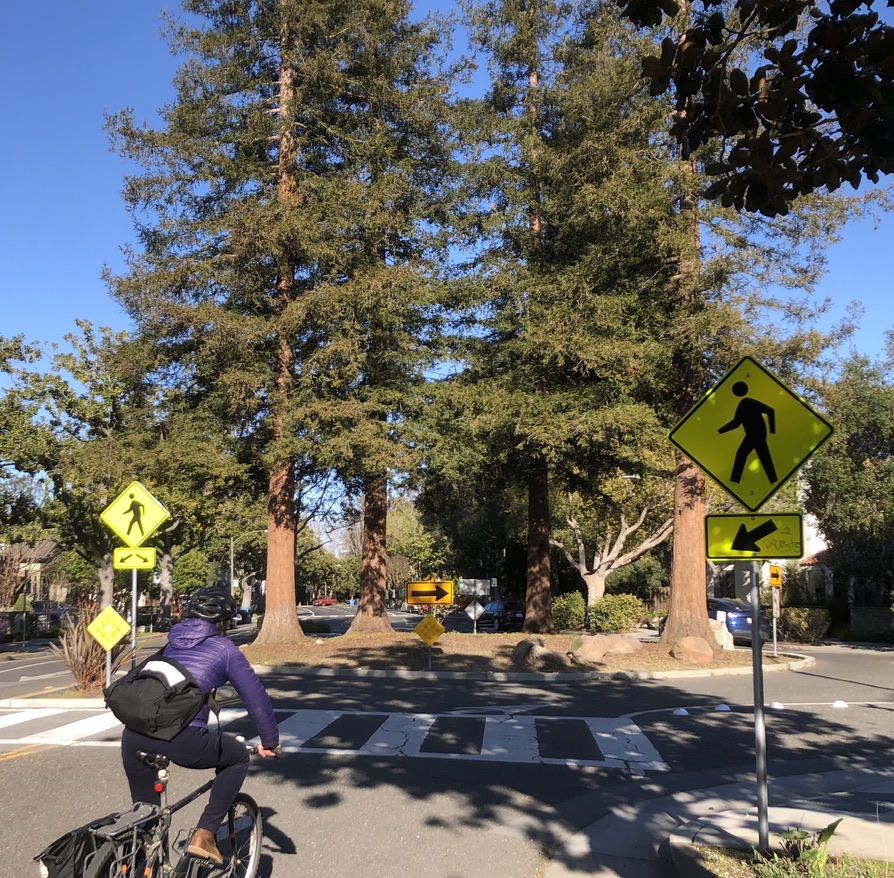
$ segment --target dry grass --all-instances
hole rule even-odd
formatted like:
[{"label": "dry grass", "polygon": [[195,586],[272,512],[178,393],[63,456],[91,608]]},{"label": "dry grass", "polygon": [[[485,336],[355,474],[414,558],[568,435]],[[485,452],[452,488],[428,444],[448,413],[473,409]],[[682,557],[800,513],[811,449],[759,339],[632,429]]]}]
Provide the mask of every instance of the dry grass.
[{"label": "dry grass", "polygon": [[[256,665],[326,668],[357,668],[422,671],[429,669],[429,647],[413,632],[386,633],[318,637],[311,634],[294,643],[264,646],[248,645],[242,649],[248,659]],[[517,643],[529,635],[518,633],[482,634],[448,633],[441,636],[432,647],[431,669],[435,671],[471,672],[516,672],[525,670],[512,662],[512,653]],[[622,655],[609,655],[600,663],[575,662],[564,673],[594,672],[635,674],[679,670],[713,670],[751,666],[752,657],[749,649],[717,652],[713,663],[698,665],[685,664],[669,655],[667,646],[655,643],[644,643],[638,652]],[[580,647],[582,635],[561,634],[543,637],[546,648],[567,655]],[[768,665],[776,660],[765,653],[763,662]]]}]

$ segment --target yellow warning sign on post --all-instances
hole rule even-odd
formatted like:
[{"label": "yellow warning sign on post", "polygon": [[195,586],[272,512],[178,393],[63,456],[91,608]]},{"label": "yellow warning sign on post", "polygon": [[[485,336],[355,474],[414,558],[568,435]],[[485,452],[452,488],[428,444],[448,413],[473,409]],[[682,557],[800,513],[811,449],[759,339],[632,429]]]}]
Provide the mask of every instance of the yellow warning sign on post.
[{"label": "yellow warning sign on post", "polygon": [[705,473],[750,511],[757,511],[806,461],[832,435],[833,427],[803,400],[756,360],[746,356],[679,422],[669,435],[670,441],[685,454]]},{"label": "yellow warning sign on post", "polygon": [[132,626],[112,607],[108,605],[88,626],[87,631],[107,651],[111,649],[130,632]]},{"label": "yellow warning sign on post", "polygon": [[101,514],[101,518],[131,549],[140,546],[169,516],[167,509],[138,481],[133,481]]},{"label": "yellow warning sign on post", "polygon": [[414,627],[414,631],[427,645],[431,646],[446,630],[444,626],[432,615],[426,615],[420,623]]}]

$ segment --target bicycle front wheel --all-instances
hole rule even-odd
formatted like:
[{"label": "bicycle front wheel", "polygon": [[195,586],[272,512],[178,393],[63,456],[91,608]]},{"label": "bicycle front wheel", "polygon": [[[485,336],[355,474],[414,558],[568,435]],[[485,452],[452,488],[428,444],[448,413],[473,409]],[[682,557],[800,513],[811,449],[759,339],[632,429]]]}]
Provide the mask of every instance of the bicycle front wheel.
[{"label": "bicycle front wheel", "polygon": [[224,865],[219,874],[233,878],[254,878],[258,867],[263,833],[262,821],[259,809],[255,801],[249,796],[243,793],[239,793],[216,834],[216,842],[219,850],[224,859]]}]

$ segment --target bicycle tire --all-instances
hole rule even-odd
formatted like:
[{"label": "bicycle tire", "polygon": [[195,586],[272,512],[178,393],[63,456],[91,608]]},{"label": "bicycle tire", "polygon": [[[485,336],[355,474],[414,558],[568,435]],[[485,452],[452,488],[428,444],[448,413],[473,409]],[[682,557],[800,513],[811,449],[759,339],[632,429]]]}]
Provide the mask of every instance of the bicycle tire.
[{"label": "bicycle tire", "polygon": [[[140,868],[140,864],[145,865],[146,859],[142,842],[138,843],[134,854],[128,854],[126,862],[122,861],[118,848],[112,841],[105,841],[92,857],[84,874],[84,878],[118,878],[125,875],[141,875],[143,870]],[[131,863],[137,863],[136,868],[131,869]]]},{"label": "bicycle tire", "polygon": [[239,793],[216,834],[216,843],[224,859],[224,866],[214,874],[230,878],[254,878],[259,864],[263,832],[262,818],[257,803],[247,794]]}]

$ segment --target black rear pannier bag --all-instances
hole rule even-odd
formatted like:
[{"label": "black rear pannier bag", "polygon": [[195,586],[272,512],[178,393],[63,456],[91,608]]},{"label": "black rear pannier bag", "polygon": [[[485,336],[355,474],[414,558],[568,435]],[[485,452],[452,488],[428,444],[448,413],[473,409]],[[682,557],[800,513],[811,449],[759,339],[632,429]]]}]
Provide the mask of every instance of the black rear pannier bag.
[{"label": "black rear pannier bag", "polygon": [[43,865],[49,878],[83,878],[90,858],[96,851],[99,843],[90,830],[95,828],[109,825],[115,822],[119,815],[112,814],[71,831],[53,841],[39,854],[34,859]]}]

